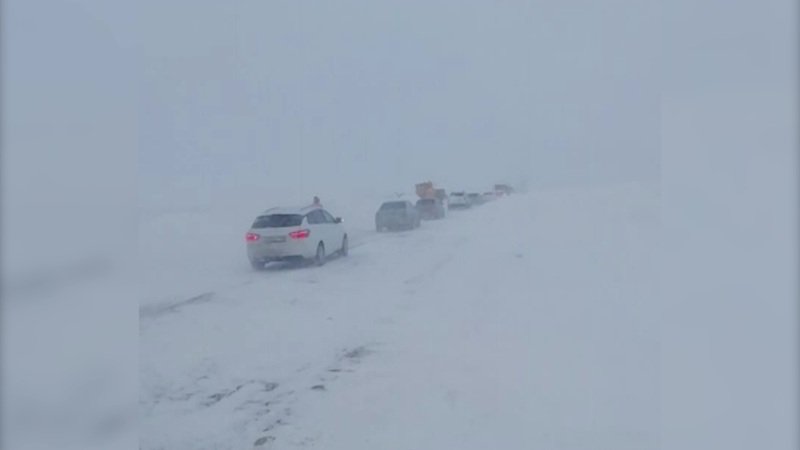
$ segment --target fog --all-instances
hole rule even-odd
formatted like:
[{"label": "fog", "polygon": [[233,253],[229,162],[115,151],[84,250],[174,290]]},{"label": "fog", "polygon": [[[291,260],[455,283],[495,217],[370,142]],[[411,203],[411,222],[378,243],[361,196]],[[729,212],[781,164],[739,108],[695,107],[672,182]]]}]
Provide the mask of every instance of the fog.
[{"label": "fog", "polygon": [[[798,443],[798,240],[798,5],[792,0],[658,2],[654,0],[497,1],[445,0],[307,2],[288,0],[106,2],[99,0],[10,0],[2,7],[2,315],[2,448],[148,449],[265,448],[398,449],[559,448],[790,449]],[[304,229],[314,252],[300,263],[253,258],[244,234],[288,240],[256,228],[253,219],[269,207],[308,204],[315,195],[340,223],[326,238]],[[383,230],[375,214],[384,199],[417,201],[414,184],[428,180],[449,191],[487,192],[498,182],[513,186],[513,195],[492,195],[411,229]]]},{"label": "fog", "polygon": [[442,183],[487,186],[500,181],[538,185],[563,185],[635,180],[657,181],[659,156],[658,13],[655,2],[582,2],[559,6],[548,2],[508,2],[418,1],[383,4],[361,1],[314,4],[287,1],[234,3],[183,1],[142,5],[147,31],[141,41],[141,71],[139,181],[144,201],[166,195],[205,197],[223,192],[262,191],[289,186],[307,196],[343,188],[409,190],[414,182],[431,179]]},{"label": "fog", "polygon": [[[384,184],[397,191],[425,178],[445,183],[485,186],[501,181],[542,186],[659,179],[659,12],[655,1],[578,2],[560,6],[547,2],[501,2],[496,4],[456,1],[375,3],[351,1],[314,5],[287,1],[222,3],[206,1],[142,2],[133,7],[85,1],[47,3],[52,14],[43,15],[35,2],[9,2],[6,35],[12,44],[6,52],[7,107],[15,112],[6,125],[8,148],[50,149],[70,140],[72,159],[57,153],[58,163],[46,167],[11,151],[7,158],[64,185],[69,201],[98,195],[89,187],[72,186],[66,173],[85,166],[85,161],[117,169],[93,172],[90,181],[109,186],[121,184],[114,174],[132,169],[130,157],[138,153],[137,179],[140,203],[146,205],[181,202],[196,204],[218,195],[224,198],[291,185],[306,196],[338,187],[349,190]],[[4,179],[7,184],[31,191],[31,177],[17,181],[15,170]],[[127,151],[125,158],[112,157],[109,147]],[[49,133],[40,133],[43,122],[50,126]]]}]

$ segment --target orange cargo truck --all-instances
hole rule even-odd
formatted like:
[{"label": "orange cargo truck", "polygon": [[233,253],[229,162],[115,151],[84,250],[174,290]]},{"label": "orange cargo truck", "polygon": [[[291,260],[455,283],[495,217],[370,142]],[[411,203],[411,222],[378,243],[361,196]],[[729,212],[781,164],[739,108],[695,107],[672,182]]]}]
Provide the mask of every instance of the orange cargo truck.
[{"label": "orange cargo truck", "polygon": [[433,183],[429,181],[426,182],[415,184],[416,192],[417,196],[422,199],[427,198],[435,198],[436,194]]}]

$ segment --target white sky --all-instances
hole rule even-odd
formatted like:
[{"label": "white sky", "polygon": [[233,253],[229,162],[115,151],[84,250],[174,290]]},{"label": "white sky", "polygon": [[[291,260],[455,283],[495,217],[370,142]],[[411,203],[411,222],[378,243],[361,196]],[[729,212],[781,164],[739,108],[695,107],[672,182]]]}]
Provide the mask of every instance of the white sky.
[{"label": "white sky", "polygon": [[148,32],[141,36],[142,78],[140,105],[140,180],[144,191],[158,191],[175,186],[230,189],[294,185],[298,189],[322,193],[335,186],[383,186],[387,189],[409,189],[413,182],[429,178],[450,185],[488,185],[498,180],[544,184],[657,178],[659,157],[658,12],[655,1],[569,2],[477,2],[460,0],[384,2],[346,0],[334,2],[260,1],[225,2],[189,0],[141,5]]},{"label": "white sky", "polygon": [[[8,147],[18,151],[12,162],[56,184],[62,177],[72,199],[90,194],[92,184],[113,184],[120,179],[109,171],[89,175],[81,196],[66,175],[92,161],[130,171],[132,160],[111,154],[121,149],[138,156],[138,172],[126,175],[138,183],[141,202],[158,197],[179,202],[190,191],[194,200],[255,189],[266,192],[290,186],[306,195],[367,187],[398,191],[426,178],[453,188],[480,188],[499,181],[545,185],[659,179],[659,11],[656,0],[483,2],[456,0],[378,2],[359,0],[330,2],[185,0],[121,4],[89,0],[49,1],[45,15],[37,2],[7,2],[4,13],[6,105],[16,113],[6,123]],[[46,167],[28,156],[61,147],[65,141],[72,144]],[[28,193],[38,189],[30,176],[15,181],[13,173],[6,181]]]}]

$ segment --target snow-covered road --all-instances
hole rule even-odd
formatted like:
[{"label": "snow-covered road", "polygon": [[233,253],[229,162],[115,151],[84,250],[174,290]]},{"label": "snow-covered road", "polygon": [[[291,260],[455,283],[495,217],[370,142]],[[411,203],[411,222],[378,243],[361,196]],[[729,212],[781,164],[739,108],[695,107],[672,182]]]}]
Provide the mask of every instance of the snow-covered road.
[{"label": "snow-covered road", "polygon": [[451,213],[445,221],[428,222],[414,232],[380,234],[359,232],[360,245],[347,258],[334,259],[322,268],[286,268],[250,273],[243,254],[228,276],[197,283],[204,289],[182,302],[142,305],[140,325],[141,448],[146,449],[244,449],[248,448],[403,449],[485,448],[642,449],[659,447],[659,299],[657,261],[659,199],[655,191],[634,185],[615,188],[546,192],[513,196],[472,210]]}]

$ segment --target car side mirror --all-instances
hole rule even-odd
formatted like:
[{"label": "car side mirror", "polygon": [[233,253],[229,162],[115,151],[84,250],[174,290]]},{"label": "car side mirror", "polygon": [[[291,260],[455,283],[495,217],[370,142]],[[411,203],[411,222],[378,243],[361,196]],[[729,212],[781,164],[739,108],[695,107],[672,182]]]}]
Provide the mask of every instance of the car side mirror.
[{"label": "car side mirror", "polygon": [[338,223],[336,224],[342,223],[342,221],[341,217],[337,217],[334,219],[334,223]]}]

